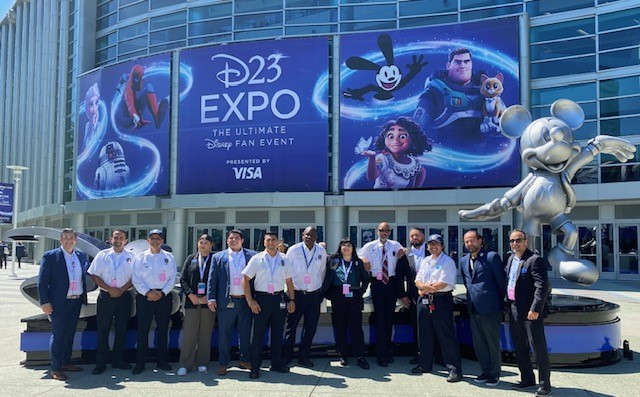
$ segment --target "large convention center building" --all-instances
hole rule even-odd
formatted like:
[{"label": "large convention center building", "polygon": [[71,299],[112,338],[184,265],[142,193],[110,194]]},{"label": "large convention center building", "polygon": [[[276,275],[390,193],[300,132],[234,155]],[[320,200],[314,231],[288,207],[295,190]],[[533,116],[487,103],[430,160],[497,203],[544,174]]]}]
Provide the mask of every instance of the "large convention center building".
[{"label": "large convention center building", "polygon": [[[564,139],[583,148],[598,134],[624,138],[639,149],[626,164],[610,154],[599,154],[562,182],[564,189],[571,183],[578,199],[569,216],[580,231],[575,254],[595,261],[604,279],[640,279],[638,263],[640,208],[640,0],[18,0],[0,22],[0,179],[8,202],[15,175],[8,165],[28,166],[17,185],[18,226],[71,227],[105,241],[114,227],[129,230],[130,240],[145,238],[149,229],[162,228],[180,264],[195,247],[198,234],[206,232],[216,237],[215,250],[225,249],[225,231],[236,228],[244,232],[246,246],[259,249],[263,232],[274,229],[289,244],[300,241],[302,229],[313,224],[332,252],[342,236],[351,236],[357,246],[376,238],[376,226],[383,220],[393,227],[393,238],[406,245],[410,228],[416,226],[445,235],[445,249],[456,259],[463,251],[462,234],[471,227],[480,229],[489,247],[504,254],[508,249],[508,231],[523,221],[516,208],[488,221],[462,220],[457,212],[499,199],[529,174],[531,164],[522,161],[518,136],[500,130],[498,120],[506,107],[519,104],[528,109],[534,119],[550,116],[551,104],[562,97],[578,103],[584,112],[584,123]],[[536,247],[544,254],[562,238],[544,225]],[[27,251],[35,258],[56,244],[55,240],[29,243]]]}]

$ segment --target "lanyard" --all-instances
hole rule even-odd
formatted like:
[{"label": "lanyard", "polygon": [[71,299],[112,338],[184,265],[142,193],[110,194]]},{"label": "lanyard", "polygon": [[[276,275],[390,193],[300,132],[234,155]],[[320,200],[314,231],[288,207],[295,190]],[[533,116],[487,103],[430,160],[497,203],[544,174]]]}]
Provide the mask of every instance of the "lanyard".
[{"label": "lanyard", "polygon": [[198,254],[199,271],[200,275],[200,280],[203,281],[205,270],[206,262],[209,260],[210,254],[203,260],[203,258],[201,254]]},{"label": "lanyard", "polygon": [[241,268],[242,264],[240,260],[240,256],[243,252],[242,250],[237,253],[233,252],[232,250],[229,254],[229,260],[233,266],[235,270],[236,273],[241,273],[243,269]]},{"label": "lanyard", "polygon": [[348,277],[351,270],[352,269],[353,261],[351,261],[349,262],[349,266],[350,267],[346,268],[344,260],[341,261],[342,270],[344,275],[344,279],[340,281],[344,282],[342,283],[344,284],[348,283]]},{"label": "lanyard", "polygon": [[275,272],[277,265],[277,261],[278,256],[277,252],[276,255],[273,259],[273,261],[272,262],[271,257],[267,252],[265,255],[270,272],[271,278],[272,283],[273,281]]},{"label": "lanyard", "polygon": [[308,260],[307,261],[306,250],[304,244],[304,242],[300,247],[303,253],[305,262],[307,269],[309,268],[315,256],[316,251],[317,249],[317,247],[314,243],[314,247],[313,252],[310,259]]}]

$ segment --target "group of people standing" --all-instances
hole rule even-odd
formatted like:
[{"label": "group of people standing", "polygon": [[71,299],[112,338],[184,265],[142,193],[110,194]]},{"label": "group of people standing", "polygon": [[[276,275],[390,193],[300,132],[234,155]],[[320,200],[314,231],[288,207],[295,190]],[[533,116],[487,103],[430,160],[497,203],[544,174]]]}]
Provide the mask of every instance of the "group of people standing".
[{"label": "group of people standing", "polygon": [[[369,286],[374,307],[373,321],[377,364],[383,368],[393,362],[392,349],[393,318],[398,299],[411,311],[420,353],[410,362],[416,365],[410,372],[419,374],[432,371],[437,342],[449,373],[447,382],[457,382],[463,379],[460,350],[454,329],[453,296],[457,273],[456,263],[444,253],[444,239],[436,233],[427,237],[420,228],[411,228],[409,249],[389,238],[393,229],[383,221],[377,228],[378,238],[358,250],[349,238],[341,239],[337,253],[330,255],[318,241],[317,231],[312,225],[303,230],[301,242],[290,247],[286,253],[279,252],[277,233],[265,232],[264,251],[258,253],[243,247],[243,233],[237,229],[227,231],[227,249],[213,254],[213,237],[205,233],[198,238],[198,251],[188,256],[179,276],[172,254],[162,249],[164,233],[156,228],[148,233],[149,248],[136,256],[124,249],[127,239],[126,231],[113,230],[110,248],[100,252],[89,266],[86,256],[75,249],[77,235],[72,229],[64,229],[61,234],[61,248],[44,253],[38,285],[42,309],[52,320],[51,355],[51,374],[54,379],[67,380],[64,371],[74,372],[83,369],[70,364],[71,349],[81,305],[86,299],[85,270],[100,289],[97,306],[98,344],[94,374],[105,372],[109,351],[109,332],[115,322],[115,337],[111,361],[114,368],[132,369],[124,358],[125,334],[131,311],[134,288],[138,326],[137,355],[133,375],[145,370],[150,325],[154,317],[157,325],[157,369],[172,370],[167,358],[168,329],[172,306],[171,292],[177,277],[186,298],[184,306],[184,329],[177,374],[184,375],[191,371],[207,372],[210,359],[212,330],[218,317],[218,376],[226,375],[231,361],[230,346],[239,342],[239,367],[248,370],[250,379],[259,378],[266,331],[270,331],[270,371],[287,373],[294,354],[298,325],[303,320],[302,333],[297,352],[297,364],[313,368],[310,352],[324,298],[331,300],[331,316],[341,365],[348,366],[350,356],[356,357],[358,367],[368,370],[362,325],[363,295]],[[535,395],[544,396],[550,394],[549,365],[543,321],[547,311],[546,301],[550,291],[545,260],[527,248],[527,236],[517,228],[509,235],[512,254],[504,264],[497,253],[485,251],[481,234],[474,230],[464,233],[464,244],[469,253],[459,262],[466,289],[474,346],[482,371],[473,381],[495,387],[500,382],[501,364],[500,332],[505,301],[509,312],[511,334],[521,376],[514,388],[527,388],[536,385],[529,349],[531,345],[536,357],[540,383]]]}]

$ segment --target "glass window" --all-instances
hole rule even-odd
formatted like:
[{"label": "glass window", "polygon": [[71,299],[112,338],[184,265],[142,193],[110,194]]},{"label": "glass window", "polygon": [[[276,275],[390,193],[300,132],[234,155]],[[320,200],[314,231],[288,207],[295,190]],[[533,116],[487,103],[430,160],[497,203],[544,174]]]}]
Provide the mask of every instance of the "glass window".
[{"label": "glass window", "polygon": [[626,27],[637,27],[640,13],[640,8],[633,8],[627,10],[604,14],[599,15],[598,20],[598,26],[600,32],[609,30],[618,29]]},{"label": "glass window", "polygon": [[338,0],[285,0],[286,7],[306,7],[327,6],[334,6],[338,4]]},{"label": "glass window", "polygon": [[232,40],[231,34],[225,34],[223,35],[209,36],[205,37],[191,38],[188,41],[189,46],[193,46],[211,43],[228,42]]},{"label": "glass window", "polygon": [[595,53],[595,42],[591,36],[587,38],[575,39],[574,40],[536,44],[531,45],[531,56],[532,60],[543,60],[555,58],[559,58],[578,55]]},{"label": "glass window", "polygon": [[375,3],[388,3],[391,1],[389,0],[340,0],[340,3],[343,4],[350,4]]},{"label": "glass window", "polygon": [[427,15],[435,13],[457,12],[457,5],[455,1],[444,1],[422,0],[413,0],[415,1],[401,2],[399,4],[399,9],[400,17],[413,17],[419,15]]},{"label": "glass window", "polygon": [[232,24],[231,18],[227,18],[219,20],[214,20],[203,22],[189,23],[189,35],[190,37],[206,35],[220,33],[230,32],[232,29],[231,22]]},{"label": "glass window", "polygon": [[601,167],[602,183],[626,182],[629,181],[640,181],[640,164],[624,164],[626,165],[614,166],[605,166]]},{"label": "glass window", "polygon": [[400,28],[418,27],[430,25],[436,25],[441,24],[454,23],[458,21],[458,17],[457,14],[449,14],[451,15],[428,16],[412,18],[404,18],[399,20]]},{"label": "glass window", "polygon": [[275,1],[253,0],[244,0],[242,1],[235,1],[235,13],[245,13],[254,12],[269,11],[278,10],[282,9],[282,0]]},{"label": "glass window", "polygon": [[640,43],[640,27],[635,29],[628,29],[610,33],[600,34],[598,38],[599,42],[599,49],[603,51],[611,49],[634,46],[637,47]]},{"label": "glass window", "polygon": [[178,41],[171,43],[153,46],[152,45],[149,49],[149,53],[156,53],[168,51],[173,49],[185,47],[186,43],[183,39],[182,41]]},{"label": "glass window", "polygon": [[518,14],[522,13],[522,7],[521,3],[516,5],[506,6],[502,6],[498,8],[490,8],[472,11],[464,12],[461,15],[461,19],[465,21],[472,20],[477,20],[491,17],[511,15]]},{"label": "glass window", "polygon": [[252,29],[268,27],[272,27],[278,25],[282,25],[282,12],[278,12],[274,13],[262,14],[257,14],[242,16],[235,16],[235,29],[240,30]]},{"label": "glass window", "polygon": [[595,56],[586,56],[577,58],[565,59],[557,61],[550,61],[538,63],[532,63],[531,68],[532,74],[532,78],[536,79],[556,76],[580,74],[581,73],[595,72]]},{"label": "glass window", "polygon": [[547,0],[534,0],[526,3],[527,11],[532,17],[551,14],[589,7],[593,7],[594,3],[593,0],[573,0],[569,1]]},{"label": "glass window", "polygon": [[391,21],[366,22],[346,23],[340,23],[340,30],[344,32],[364,31],[373,30],[382,30],[395,29],[396,21],[395,20]]},{"label": "glass window", "polygon": [[604,98],[634,94],[640,93],[640,76],[632,76],[628,77],[600,81],[599,87],[600,89],[600,97]]},{"label": "glass window", "polygon": [[139,0],[120,0],[119,4],[121,8],[122,7],[123,7],[130,4],[137,2]]},{"label": "glass window", "polygon": [[282,37],[282,28],[276,28],[274,29],[250,30],[251,31],[237,32],[235,34],[235,39],[240,40],[252,39],[261,38],[265,38]]},{"label": "glass window", "polygon": [[604,53],[599,54],[599,66],[600,70],[604,70],[622,67],[631,66],[637,66],[640,62],[640,57],[639,55],[640,49],[636,47],[628,49]]},{"label": "glass window", "polygon": [[184,4],[184,0],[151,0],[151,9],[156,9],[168,6],[183,4]]},{"label": "glass window", "polygon": [[311,24],[324,23],[337,22],[337,9],[333,8],[334,9],[319,9],[297,10],[286,11],[285,18],[286,24]]},{"label": "glass window", "polygon": [[461,9],[465,9],[482,7],[499,6],[515,2],[512,0],[460,0],[460,5]]},{"label": "glass window", "polygon": [[147,20],[119,29],[118,33],[119,35],[119,40],[121,41],[138,36],[148,33],[147,24]]},{"label": "glass window", "polygon": [[537,89],[532,91],[532,104],[535,105],[551,104],[556,100],[562,98],[570,98],[574,101],[580,102],[581,101],[589,101],[596,98],[596,83],[585,83],[581,84],[568,85],[560,87],[547,88],[543,89]]},{"label": "glass window", "polygon": [[118,61],[122,61],[134,59],[148,54],[148,49],[145,47],[144,49],[134,52],[118,56]]},{"label": "glass window", "polygon": [[119,43],[118,53],[121,54],[127,53],[132,51],[136,51],[147,47],[148,43],[148,38],[146,35],[141,37],[125,41]]},{"label": "glass window", "polygon": [[117,41],[116,32],[100,37],[96,40],[96,49],[101,49],[108,46],[115,44]]},{"label": "glass window", "polygon": [[595,34],[595,22],[594,18],[586,18],[584,19],[576,20],[560,23],[532,27],[530,31],[531,33],[531,42],[535,42],[555,40]]},{"label": "glass window", "polygon": [[97,9],[96,17],[99,18],[109,14],[116,11],[117,9],[117,0],[111,0],[98,6]]},{"label": "glass window", "polygon": [[303,35],[324,34],[337,33],[337,23],[332,25],[315,25],[295,26],[291,26],[285,27],[285,35],[290,36],[299,35]]},{"label": "glass window", "polygon": [[148,6],[148,2],[145,0],[145,1],[126,7],[120,8],[119,13],[119,21],[121,21],[148,13],[149,9]]},{"label": "glass window", "polygon": [[117,23],[117,14],[115,13],[108,16],[97,19],[96,30],[99,31],[114,25]]},{"label": "glass window", "polygon": [[152,32],[149,37],[150,41],[150,45],[154,45],[186,39],[186,26],[181,26],[161,31]]},{"label": "glass window", "polygon": [[386,19],[396,18],[396,8],[395,4],[390,4],[388,5],[375,5],[371,6],[367,5],[359,6],[353,6],[341,7],[340,10],[341,20],[344,21],[369,20]]},{"label": "glass window", "polygon": [[617,99],[603,100],[600,103],[600,113],[601,117],[611,117],[638,114],[640,113],[640,96],[636,96],[634,97],[621,98]]},{"label": "glass window", "polygon": [[224,17],[232,15],[232,2],[228,2],[224,3],[207,6],[193,8],[189,9],[189,21],[195,21],[213,18]]},{"label": "glass window", "polygon": [[640,116],[635,116],[633,117],[619,118],[600,121],[600,133],[615,136],[636,135],[640,129]]},{"label": "glass window", "polygon": [[[575,140],[587,140],[593,138],[597,135],[597,125],[598,125],[596,120],[589,121],[585,121],[580,129],[576,130],[573,135]],[[579,105],[584,106],[584,103]]]},{"label": "glass window", "polygon": [[614,272],[614,260],[613,239],[614,241],[613,232],[614,230],[612,224],[602,224],[600,229],[601,247],[602,269],[603,272]]},{"label": "glass window", "polygon": [[169,27],[178,25],[185,24],[187,15],[186,10],[184,11],[176,12],[168,14],[163,16],[152,18],[150,20],[150,29],[152,30],[161,29]]}]

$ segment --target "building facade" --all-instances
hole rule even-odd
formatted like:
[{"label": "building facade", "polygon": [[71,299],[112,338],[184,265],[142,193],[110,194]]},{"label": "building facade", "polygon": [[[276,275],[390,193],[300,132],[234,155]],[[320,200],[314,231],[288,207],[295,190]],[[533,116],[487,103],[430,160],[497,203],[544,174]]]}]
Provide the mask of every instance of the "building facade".
[{"label": "building facade", "polygon": [[[12,182],[8,164],[29,166],[21,184],[19,226],[69,226],[106,241],[114,226],[130,231],[130,240],[145,237],[149,228],[164,228],[178,260],[194,249],[197,236],[205,231],[217,237],[217,249],[224,248],[224,232],[234,227],[243,230],[249,247],[258,248],[263,230],[275,228],[288,243],[299,241],[302,229],[314,224],[332,252],[342,236],[349,235],[360,245],[374,236],[377,223],[387,220],[394,229],[394,237],[406,245],[410,226],[419,226],[447,237],[446,249],[454,255],[463,251],[462,234],[469,228],[480,228],[491,248],[502,253],[508,249],[507,232],[520,221],[515,210],[488,222],[463,222],[458,215],[459,209],[475,207],[503,194],[506,188],[491,188],[385,191],[354,191],[342,189],[337,176],[340,132],[339,85],[333,80],[329,89],[329,188],[323,192],[280,192],[177,194],[176,148],[178,112],[170,110],[170,146],[169,195],[78,200],[75,195],[78,152],[76,138],[78,105],[85,95],[78,90],[78,77],[90,71],[153,54],[172,53],[175,65],[182,49],[290,37],[329,37],[331,72],[339,70],[338,47],[343,35],[361,32],[381,32],[432,26],[448,29],[471,20],[488,24],[503,17],[516,17],[519,23],[520,103],[530,109],[534,118],[548,115],[549,105],[559,98],[569,98],[581,105],[587,119],[575,138],[583,144],[600,133],[624,138],[640,147],[640,0],[578,0],[570,2],[551,0],[437,0],[253,0],[233,1],[217,0],[18,0],[0,24],[0,181]],[[638,260],[640,217],[640,154],[623,165],[612,156],[600,155],[582,171],[581,178],[573,183],[579,200],[571,215],[581,235],[577,254],[595,261],[604,279],[640,279]],[[557,238],[546,227],[538,247],[544,255],[555,243]],[[36,257],[54,243],[41,241],[32,248]]]}]

